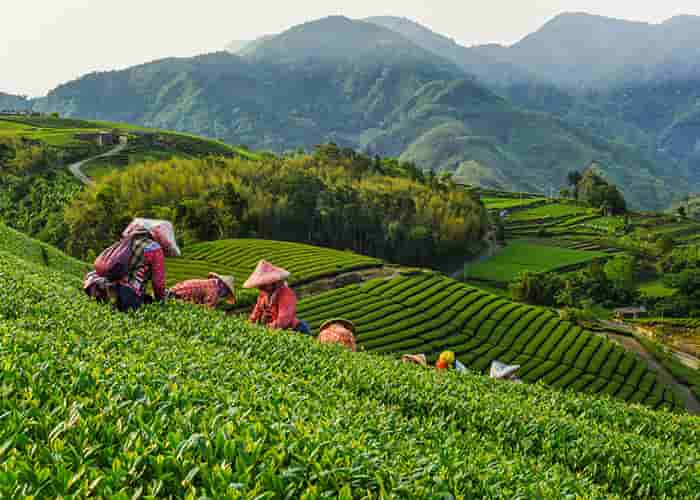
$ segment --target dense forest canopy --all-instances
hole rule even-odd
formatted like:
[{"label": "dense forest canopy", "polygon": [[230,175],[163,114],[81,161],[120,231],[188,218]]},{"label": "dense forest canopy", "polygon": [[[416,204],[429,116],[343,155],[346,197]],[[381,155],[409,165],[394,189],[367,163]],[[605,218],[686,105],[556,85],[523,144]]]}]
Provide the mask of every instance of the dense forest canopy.
[{"label": "dense forest canopy", "polygon": [[67,209],[65,216],[70,233],[69,251],[85,258],[111,242],[135,215],[173,220],[184,243],[239,237],[256,237],[306,242],[342,249],[347,249],[401,263],[415,265],[438,264],[444,257],[470,254],[478,249],[489,226],[489,217],[478,197],[455,185],[447,178],[424,176],[414,165],[373,158],[330,145],[317,148],[313,154],[299,153],[279,158],[270,156],[259,161],[217,158],[152,162],[112,174],[94,188],[83,191]]}]

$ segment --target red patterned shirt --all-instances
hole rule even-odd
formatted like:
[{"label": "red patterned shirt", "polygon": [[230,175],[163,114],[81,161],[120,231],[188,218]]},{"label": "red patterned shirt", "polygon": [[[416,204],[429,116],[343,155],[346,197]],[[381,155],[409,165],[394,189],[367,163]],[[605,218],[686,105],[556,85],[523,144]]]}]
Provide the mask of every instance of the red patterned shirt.
[{"label": "red patterned shirt", "polygon": [[135,270],[131,279],[125,279],[120,282],[130,287],[140,296],[143,296],[146,282],[150,279],[152,282],[154,294],[156,299],[161,300],[165,300],[165,283],[166,279],[165,270],[165,256],[162,248],[156,241],[151,241],[144,250],[144,258],[143,263],[139,268]]},{"label": "red patterned shirt", "polygon": [[284,284],[274,292],[271,295],[261,291],[254,309],[250,317],[250,321],[254,323],[261,323],[269,328],[278,329],[294,329],[298,327],[300,323],[296,316],[296,309],[297,301],[296,294],[288,285]]},{"label": "red patterned shirt", "polygon": [[220,287],[218,279],[193,279],[177,284],[169,291],[175,298],[197,304],[203,304],[213,308],[217,306],[220,295]]}]

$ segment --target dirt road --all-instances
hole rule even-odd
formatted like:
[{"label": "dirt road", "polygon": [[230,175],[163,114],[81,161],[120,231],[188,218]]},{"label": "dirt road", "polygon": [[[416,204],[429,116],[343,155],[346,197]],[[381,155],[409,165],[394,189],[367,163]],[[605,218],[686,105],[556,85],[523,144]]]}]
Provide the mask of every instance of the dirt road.
[{"label": "dirt road", "polygon": [[94,185],[94,181],[82,172],[82,166],[91,161],[116,155],[126,148],[126,144],[121,144],[107,152],[100,155],[82,160],[76,163],[74,163],[68,166],[69,171],[82,183],[89,186]]},{"label": "dirt road", "polygon": [[[610,339],[621,345],[624,349],[637,355],[646,361],[651,369],[656,372],[660,380],[677,390],[684,398],[687,411],[691,414],[696,415],[700,415],[700,401],[694,394],[689,387],[681,383],[667,370],[634,338],[619,334],[608,332],[604,334]],[[615,325],[618,329],[621,325]]]}]

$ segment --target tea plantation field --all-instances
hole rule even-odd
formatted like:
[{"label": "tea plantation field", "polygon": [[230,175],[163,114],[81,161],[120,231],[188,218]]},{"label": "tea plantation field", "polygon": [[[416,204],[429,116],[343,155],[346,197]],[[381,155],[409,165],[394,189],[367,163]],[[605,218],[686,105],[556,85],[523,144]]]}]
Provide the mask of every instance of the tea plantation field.
[{"label": "tea plantation field", "polygon": [[[150,158],[159,158],[176,153],[178,156],[237,155],[254,159],[259,155],[244,149],[232,147],[222,142],[188,134],[147,128],[118,123],[72,119],[56,118],[49,116],[0,116],[0,137],[15,137],[37,141],[49,146],[73,152],[78,157],[85,157],[95,152],[96,146],[90,143],[76,138],[76,134],[93,133],[117,129],[130,134],[130,142],[135,143],[134,148],[130,147],[119,157],[113,158],[111,162],[102,162],[98,173],[103,174],[111,168],[116,168],[124,162],[133,163]],[[157,136],[156,144],[145,143],[139,137],[140,132]]]},{"label": "tea plantation field", "polygon": [[564,271],[574,269],[595,259],[607,257],[607,253],[599,251],[588,251],[564,248],[536,243],[525,240],[514,240],[508,242],[507,246],[497,252],[495,256],[483,261],[467,265],[465,269],[465,275],[467,279],[506,283],[514,279],[524,271],[543,272]]},{"label": "tea plantation field", "polygon": [[[236,239],[202,243],[187,248],[181,258],[168,259],[168,279],[171,284],[186,279],[206,277],[208,272],[233,275],[238,285],[242,285],[255,268],[259,260],[265,259],[292,272],[289,282],[293,285],[356,270],[380,267],[384,264],[381,260],[348,252],[296,243],[254,239]],[[257,291],[244,290],[240,287],[237,291],[239,305],[251,303],[257,295]]]},{"label": "tea plantation field", "polygon": [[432,362],[443,349],[452,349],[463,363],[475,371],[486,372],[493,360],[522,365],[518,373],[527,382],[542,381],[556,388],[599,393],[656,407],[682,408],[683,404],[676,394],[658,379],[643,361],[612,342],[565,321],[546,309],[519,304],[437,275],[424,274],[416,276],[405,276],[390,280],[376,280],[315,296],[300,302],[299,315],[317,329],[322,322],[333,317],[344,317],[356,322],[359,345],[366,350],[378,353],[426,353]]},{"label": "tea plantation field", "polygon": [[[552,392],[538,386],[501,384],[473,374],[442,373],[402,364],[394,360],[317,345],[313,339],[251,327],[240,320],[201,308],[174,304],[151,306],[134,315],[120,315],[83,297],[75,283],[78,278],[8,254],[3,243],[0,254],[0,498],[108,497],[113,498],[322,498],[695,498],[700,490],[700,428],[697,418],[573,393]],[[399,284],[372,283],[359,294],[386,300],[381,287]],[[639,388],[651,383],[633,363],[629,377],[642,378]],[[473,290],[452,290],[455,297],[480,293]],[[493,303],[493,318],[506,314]],[[440,307],[454,299],[441,297]],[[473,324],[471,332],[487,331]]]}]

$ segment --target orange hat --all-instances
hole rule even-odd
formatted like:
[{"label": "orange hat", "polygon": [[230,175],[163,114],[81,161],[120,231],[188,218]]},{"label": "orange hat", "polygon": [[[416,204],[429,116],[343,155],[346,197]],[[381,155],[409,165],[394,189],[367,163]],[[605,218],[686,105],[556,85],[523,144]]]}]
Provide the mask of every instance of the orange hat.
[{"label": "orange hat", "polygon": [[[322,344],[339,344],[356,353],[357,347],[354,335],[354,325],[350,322],[344,323],[348,320],[335,321],[329,322],[321,328],[320,334],[318,336],[317,341]],[[352,325],[352,330],[347,327]]]},{"label": "orange hat", "polygon": [[284,269],[275,266],[265,260],[261,260],[258,264],[255,270],[244,284],[243,287],[247,289],[254,288],[258,288],[262,286],[268,285],[283,281],[289,277],[290,273]]}]

